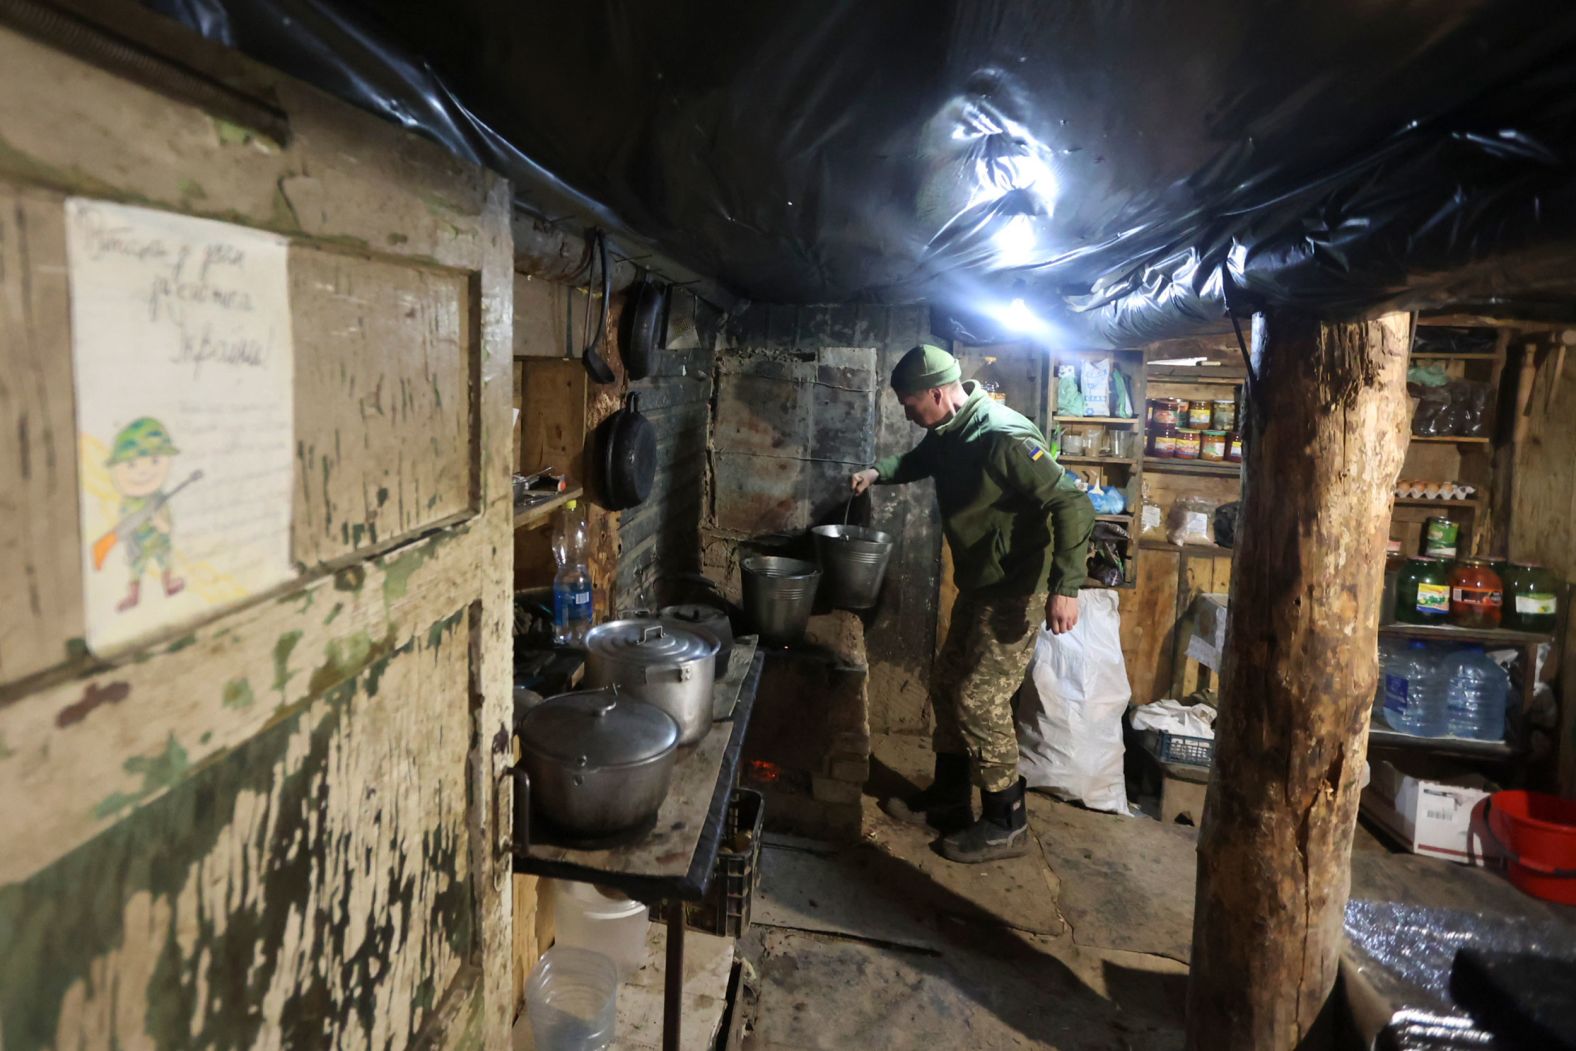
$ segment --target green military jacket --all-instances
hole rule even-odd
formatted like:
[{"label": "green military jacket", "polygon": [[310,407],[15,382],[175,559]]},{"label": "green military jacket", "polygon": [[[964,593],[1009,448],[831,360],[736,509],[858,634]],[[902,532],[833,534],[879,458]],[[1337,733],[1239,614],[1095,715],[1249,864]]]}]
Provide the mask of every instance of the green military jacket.
[{"label": "green military jacket", "polygon": [[1095,519],[1093,504],[1052,457],[1040,431],[1026,418],[987,396],[971,382],[964,384],[969,398],[951,419],[929,431],[915,448],[877,462],[878,484],[904,483],[934,477],[945,534],[952,553],[955,580],[960,591],[1001,595],[1027,595],[1048,589],[1060,595],[1076,596],[1086,577],[1086,554]]}]

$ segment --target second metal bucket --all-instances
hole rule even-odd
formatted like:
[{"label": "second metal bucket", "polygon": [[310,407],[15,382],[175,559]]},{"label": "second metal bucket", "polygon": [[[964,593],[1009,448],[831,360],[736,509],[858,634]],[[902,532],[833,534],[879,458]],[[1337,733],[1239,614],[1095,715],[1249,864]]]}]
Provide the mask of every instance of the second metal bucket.
[{"label": "second metal bucket", "polygon": [[811,614],[822,572],[814,563],[784,557],[756,555],[746,558],[742,564],[742,580],[745,612],[765,642],[777,645],[787,645],[797,642],[802,637]]},{"label": "second metal bucket", "polygon": [[812,528],[818,556],[825,578],[823,596],[831,605],[848,609],[866,609],[876,604],[893,546],[892,537],[885,532],[871,528],[847,525],[828,525]]}]

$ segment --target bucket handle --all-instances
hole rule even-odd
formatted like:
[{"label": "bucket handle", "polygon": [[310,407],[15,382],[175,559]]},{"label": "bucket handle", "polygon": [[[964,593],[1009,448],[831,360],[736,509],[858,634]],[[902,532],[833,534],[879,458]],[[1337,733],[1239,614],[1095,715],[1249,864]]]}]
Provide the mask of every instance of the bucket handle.
[{"label": "bucket handle", "polygon": [[1498,849],[1503,856],[1511,862],[1531,870],[1542,877],[1560,879],[1576,879],[1576,868],[1555,868],[1542,863],[1529,861],[1512,851],[1509,846],[1494,832],[1490,816],[1492,808],[1492,796],[1483,799],[1483,831]]}]

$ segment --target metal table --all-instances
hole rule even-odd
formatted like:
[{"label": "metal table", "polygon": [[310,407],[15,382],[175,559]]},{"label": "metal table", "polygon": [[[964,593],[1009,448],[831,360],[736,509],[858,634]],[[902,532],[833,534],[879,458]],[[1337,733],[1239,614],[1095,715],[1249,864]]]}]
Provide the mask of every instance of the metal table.
[{"label": "metal table", "polygon": [[620,890],[634,899],[659,907],[666,917],[667,933],[664,984],[664,1051],[678,1051],[682,1003],[685,916],[684,902],[701,900],[709,887],[725,831],[728,805],[738,778],[738,767],[764,663],[753,635],[736,639],[727,671],[714,688],[713,729],[700,743],[680,751],[671,787],[651,830],[633,841],[599,849],[532,841],[522,813],[517,815],[513,852],[514,872],[601,885]]}]

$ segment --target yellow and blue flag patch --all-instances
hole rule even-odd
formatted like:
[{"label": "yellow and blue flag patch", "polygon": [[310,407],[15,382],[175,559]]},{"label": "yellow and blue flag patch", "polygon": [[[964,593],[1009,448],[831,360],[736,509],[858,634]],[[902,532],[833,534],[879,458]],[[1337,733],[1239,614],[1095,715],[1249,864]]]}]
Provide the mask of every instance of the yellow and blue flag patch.
[{"label": "yellow and blue flag patch", "polygon": [[1045,456],[1046,452],[1042,445],[1032,439],[1024,438],[1021,443],[1031,462],[1037,462]]}]

